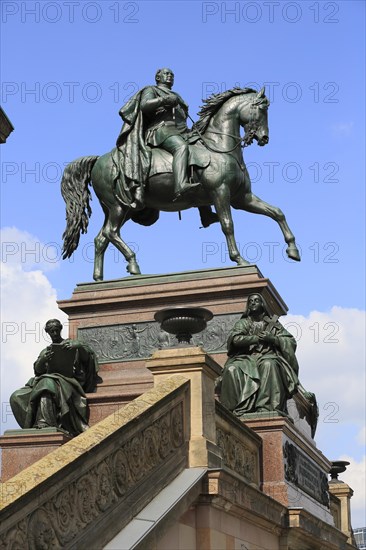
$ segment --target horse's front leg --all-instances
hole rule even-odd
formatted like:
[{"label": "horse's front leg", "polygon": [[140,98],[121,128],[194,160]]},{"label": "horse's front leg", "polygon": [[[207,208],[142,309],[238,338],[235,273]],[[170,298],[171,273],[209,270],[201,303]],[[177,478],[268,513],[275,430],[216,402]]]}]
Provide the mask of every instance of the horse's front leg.
[{"label": "horse's front leg", "polygon": [[300,254],[295,241],[295,237],[288,225],[285,216],[280,208],[271,205],[250,192],[245,194],[238,205],[233,203],[233,208],[240,208],[250,212],[262,214],[275,220],[278,224],[283,234],[284,239],[288,246],[286,250],[288,257],[296,261],[300,261]]},{"label": "horse's front leg", "polygon": [[226,238],[230,259],[235,262],[240,266],[247,266],[251,264],[241,256],[237,246],[234,234],[234,226],[231,212],[230,201],[230,193],[226,190],[219,188],[211,193],[216,211],[221,225],[222,230]]},{"label": "horse's front leg", "polygon": [[141,272],[138,264],[136,260],[136,255],[126,243],[120,238],[120,228],[129,218],[124,210],[116,203],[109,211],[107,222],[103,230],[103,236],[115,246],[123,255],[128,263],[126,270],[132,275],[139,275]]}]

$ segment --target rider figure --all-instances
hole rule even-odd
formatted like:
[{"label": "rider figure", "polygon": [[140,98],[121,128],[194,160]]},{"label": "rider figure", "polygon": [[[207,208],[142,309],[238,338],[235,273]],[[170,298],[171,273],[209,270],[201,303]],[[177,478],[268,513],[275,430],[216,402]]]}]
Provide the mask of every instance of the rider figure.
[{"label": "rider figure", "polygon": [[173,155],[173,172],[175,184],[176,197],[178,198],[181,194],[195,186],[199,185],[199,183],[190,183],[187,176],[188,156],[189,152],[187,142],[184,136],[189,132],[186,122],[188,113],[188,107],[181,97],[176,93],[171,91],[174,81],[174,74],[172,70],[168,68],[162,68],[157,71],[155,76],[156,86],[149,86],[143,90],[141,100],[141,109],[144,116],[146,127],[145,141],[151,147],[159,147],[169,152]]},{"label": "rider figure", "polygon": [[[189,132],[186,122],[188,114],[188,106],[177,92],[171,91],[174,81],[174,72],[168,68],[157,69],[155,77],[156,85],[147,86],[139,91],[121,108],[119,113],[124,122],[121,132],[118,137],[115,161],[120,168],[120,173],[117,179],[117,197],[120,190],[123,195],[123,181],[132,190],[133,202],[128,204],[132,209],[140,209],[144,207],[144,187],[150,167],[152,149],[158,147],[170,152],[173,156],[173,172],[175,187],[175,196],[173,200],[178,199],[183,193],[201,184],[190,182],[187,174],[189,150],[186,138]],[[199,209],[203,228],[218,221],[217,214],[212,211],[210,206],[200,206]]]}]

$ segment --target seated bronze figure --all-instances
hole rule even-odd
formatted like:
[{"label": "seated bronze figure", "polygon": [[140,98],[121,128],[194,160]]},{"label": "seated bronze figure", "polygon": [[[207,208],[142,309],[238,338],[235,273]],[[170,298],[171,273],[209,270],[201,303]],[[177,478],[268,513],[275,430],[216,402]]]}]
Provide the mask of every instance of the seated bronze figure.
[{"label": "seated bronze figure", "polygon": [[10,404],[14,415],[21,428],[41,428],[53,427],[58,428],[74,436],[80,434],[88,428],[88,411],[86,393],[93,392],[99,379],[97,375],[98,366],[95,354],[91,348],[78,340],[63,339],[61,335],[62,325],[58,319],[50,319],[45,326],[45,330],[52,339],[52,344],[43,349],[34,364],[34,375],[24,387],[14,392],[10,398]]}]

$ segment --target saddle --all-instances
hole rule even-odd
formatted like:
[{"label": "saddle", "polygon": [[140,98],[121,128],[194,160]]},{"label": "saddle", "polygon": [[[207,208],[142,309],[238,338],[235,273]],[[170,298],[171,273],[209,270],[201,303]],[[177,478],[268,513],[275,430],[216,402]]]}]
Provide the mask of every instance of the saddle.
[{"label": "saddle", "polygon": [[[151,163],[149,177],[162,173],[172,173],[172,154],[160,148],[153,148],[152,151]],[[195,144],[189,144],[189,155],[188,166],[195,166],[201,168],[206,168],[211,163],[211,156],[207,149],[200,143],[196,142]]]}]

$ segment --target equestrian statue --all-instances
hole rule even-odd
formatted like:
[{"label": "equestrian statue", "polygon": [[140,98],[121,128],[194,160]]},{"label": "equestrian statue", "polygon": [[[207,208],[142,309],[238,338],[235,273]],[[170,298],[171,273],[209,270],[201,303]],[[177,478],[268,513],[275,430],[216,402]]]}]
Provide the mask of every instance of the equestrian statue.
[{"label": "equestrian statue", "polygon": [[[292,233],[281,210],[267,203],[252,193],[250,179],[243,157],[242,149],[256,140],[261,147],[269,142],[267,115],[269,104],[264,88],[258,92],[254,89],[237,87],[208,97],[201,108],[198,119],[189,131],[187,125],[188,107],[180,95],[172,91],[175,76],[169,68],[158,69],[155,77],[156,85],[147,86],[135,94],[120,110],[123,125],[114,150],[103,155],[82,157],[72,162],[65,168],[61,184],[61,191],[66,204],[66,227],[63,237],[63,259],[70,257],[78,245],[81,233],[86,233],[91,212],[89,185],[93,187],[105,215],[104,223],[95,239],[94,280],[103,281],[104,254],[110,242],[123,254],[127,262],[127,270],[132,276],[141,274],[135,254],[120,236],[120,229],[129,220],[149,227],[158,220],[160,211],[177,212],[194,207],[199,209],[203,228],[218,221],[226,238],[230,259],[240,266],[250,265],[240,254],[235,239],[231,208],[265,215],[277,221],[287,244],[286,253],[291,259],[299,261],[300,256]],[[244,127],[244,138],[239,132]]]}]

